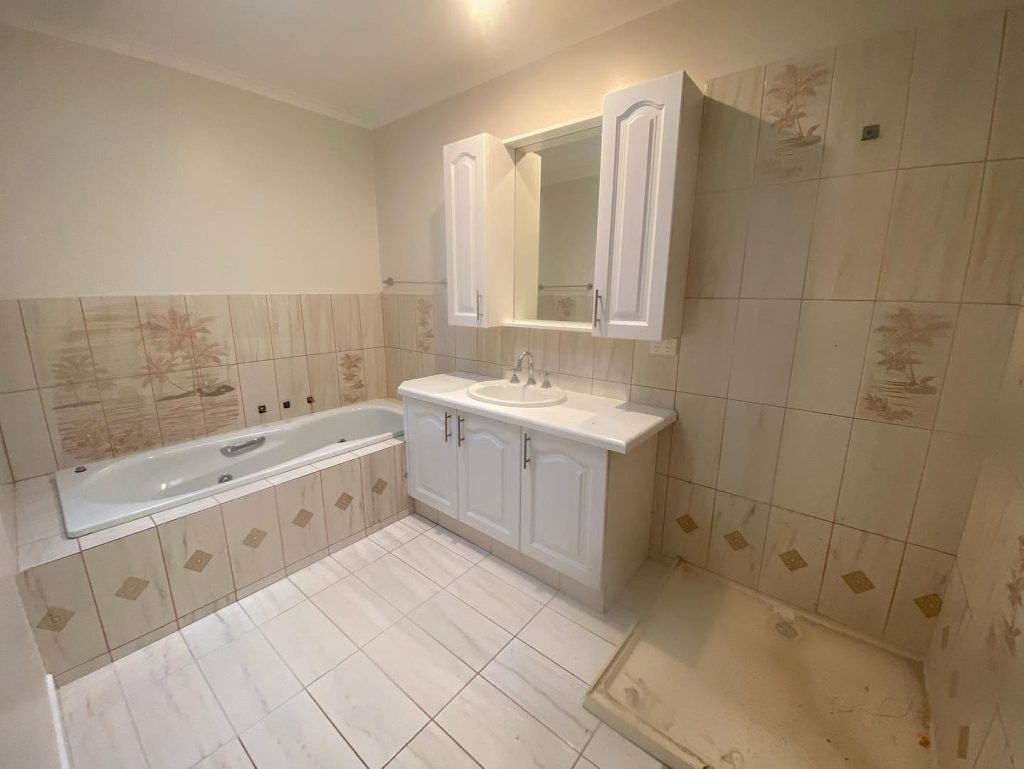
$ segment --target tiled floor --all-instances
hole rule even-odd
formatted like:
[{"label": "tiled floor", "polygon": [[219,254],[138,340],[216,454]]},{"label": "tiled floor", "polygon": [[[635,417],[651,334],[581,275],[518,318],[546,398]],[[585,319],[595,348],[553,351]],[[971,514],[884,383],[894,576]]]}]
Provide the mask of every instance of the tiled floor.
[{"label": "tiled floor", "polygon": [[59,690],[74,769],[313,769],[459,769],[477,767],[488,769],[654,769],[661,766],[582,708],[584,691],[608,660],[664,574],[663,566],[649,561],[609,613],[598,614],[451,533],[413,515],[296,574]]}]

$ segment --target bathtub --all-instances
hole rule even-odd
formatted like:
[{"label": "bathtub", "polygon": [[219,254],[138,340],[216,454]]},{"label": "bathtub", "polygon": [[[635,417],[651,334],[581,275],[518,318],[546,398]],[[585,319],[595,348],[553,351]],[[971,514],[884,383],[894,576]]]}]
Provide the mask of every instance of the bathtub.
[{"label": "bathtub", "polygon": [[77,537],[367,446],[403,434],[402,407],[393,401],[377,400],[227,433],[136,454],[62,470],[55,477],[67,536]]}]

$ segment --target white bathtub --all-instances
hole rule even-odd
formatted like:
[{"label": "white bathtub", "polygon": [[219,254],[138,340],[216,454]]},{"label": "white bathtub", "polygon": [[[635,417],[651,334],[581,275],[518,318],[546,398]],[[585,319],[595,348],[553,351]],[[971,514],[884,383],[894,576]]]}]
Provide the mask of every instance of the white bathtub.
[{"label": "white bathtub", "polygon": [[[325,459],[403,434],[402,407],[391,401],[377,400],[187,442],[133,455],[88,464],[56,473],[56,480],[67,536],[77,537]],[[231,447],[240,447],[229,457],[222,450],[231,453]]]}]

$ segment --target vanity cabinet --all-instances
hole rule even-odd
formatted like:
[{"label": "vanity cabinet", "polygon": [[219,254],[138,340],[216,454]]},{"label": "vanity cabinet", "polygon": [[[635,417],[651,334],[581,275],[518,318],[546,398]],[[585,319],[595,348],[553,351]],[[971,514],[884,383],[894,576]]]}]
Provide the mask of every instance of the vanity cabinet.
[{"label": "vanity cabinet", "polygon": [[474,415],[458,412],[456,416],[457,432],[458,519],[511,547],[518,548],[520,540],[520,473],[523,441],[519,427]]},{"label": "vanity cabinet", "polygon": [[458,517],[457,439],[453,431],[455,414],[453,410],[416,400],[405,400],[405,439],[408,445],[406,453],[408,494],[452,517]]}]

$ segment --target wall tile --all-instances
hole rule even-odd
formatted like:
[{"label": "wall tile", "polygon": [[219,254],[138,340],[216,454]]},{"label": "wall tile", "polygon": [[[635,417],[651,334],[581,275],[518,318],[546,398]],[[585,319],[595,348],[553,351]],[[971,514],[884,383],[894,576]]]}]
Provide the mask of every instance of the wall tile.
[{"label": "wall tile", "polygon": [[406,458],[406,446],[404,440],[397,444],[394,448],[395,471],[397,488],[396,489],[396,504],[399,514],[404,513],[413,509],[414,505],[414,500],[408,495],[408,478]]},{"label": "wall tile", "polygon": [[822,299],[873,299],[876,294],[896,178],[896,172],[884,172],[831,178],[821,180],[817,199],[804,292],[805,298]]},{"label": "wall tile", "polygon": [[52,472],[57,468],[47,428],[39,393],[31,390],[0,395],[0,431],[4,436],[12,473],[16,481]]},{"label": "wall tile", "polygon": [[631,381],[635,343],[630,340],[599,338],[594,340],[594,378],[606,381],[627,383]]},{"label": "wall tile", "polygon": [[266,295],[234,295],[228,297],[230,315],[232,323],[237,359],[239,363],[269,360],[273,358],[269,316]]},{"label": "wall tile", "polygon": [[963,300],[971,302],[1020,303],[1024,298],[1024,258],[1021,245],[1024,241],[1024,160],[992,162],[986,165],[976,229],[968,268]]},{"label": "wall tile", "polygon": [[206,435],[206,426],[198,384],[194,370],[170,371],[150,378],[153,390],[154,403],[159,424],[161,441],[165,444],[195,439]]},{"label": "wall tile", "polygon": [[236,589],[241,589],[283,569],[284,565],[281,537],[274,491],[268,486],[262,490],[220,503]]},{"label": "wall tile", "polygon": [[906,539],[925,460],[929,438],[928,431],[859,420],[854,421],[836,516],[836,522],[897,539]]},{"label": "wall tile", "polygon": [[675,408],[679,417],[672,427],[669,473],[673,477],[694,482],[711,487],[715,486],[718,475],[719,458],[726,407],[725,399],[707,397],[677,392],[675,396]]},{"label": "wall tile", "polygon": [[298,295],[267,295],[272,347],[274,359],[305,355],[306,351],[300,301]]},{"label": "wall tile", "polygon": [[132,377],[101,382],[99,388],[111,446],[115,456],[126,454],[162,445],[158,424],[153,393],[148,377]]},{"label": "wall tile", "polygon": [[[282,418],[288,418],[308,414],[312,410],[306,399],[310,392],[310,386],[305,356],[291,358],[280,358],[275,360],[275,367]],[[284,405],[285,401],[290,404],[286,409]]]},{"label": "wall tile", "polygon": [[105,633],[112,650],[173,621],[175,613],[156,529],[151,529],[83,551],[83,556]]},{"label": "wall tile", "polygon": [[680,341],[680,355],[675,389],[687,392],[723,397],[727,394],[738,303],[731,299],[710,299],[692,298],[685,303],[682,334]]},{"label": "wall tile", "polygon": [[966,436],[936,431],[932,433],[909,536],[910,542],[947,553],[956,553],[967,517],[980,466],[980,457],[977,446]]},{"label": "wall tile", "polygon": [[652,552],[664,552],[663,545],[663,533],[665,522],[665,514],[668,480],[668,476],[656,472],[654,482],[649,547]]},{"label": "wall tile", "polygon": [[336,351],[331,295],[326,294],[304,294],[299,297],[305,338],[306,354],[311,355],[332,352]]},{"label": "wall tile", "polygon": [[0,360],[4,360],[4,366],[0,368],[0,393],[31,389],[37,387],[25,330],[22,321],[19,303],[15,300],[0,300]]},{"label": "wall tile", "polygon": [[179,618],[232,594],[234,587],[220,506],[214,505],[208,508],[159,525],[157,529],[161,548],[176,612]]},{"label": "wall tile", "polygon": [[719,489],[767,503],[771,498],[772,489],[783,424],[784,409],[730,400],[727,407],[722,439],[721,458],[717,485]]},{"label": "wall tile", "polygon": [[[254,426],[281,419],[280,402],[277,389],[275,364],[271,359],[257,362],[242,363],[237,366],[242,399],[244,418],[247,426]],[[265,413],[259,413],[259,406],[265,406]]]},{"label": "wall tile", "polygon": [[853,416],[856,406],[873,307],[870,302],[840,301],[805,301],[802,305],[791,380],[789,384],[788,403],[790,407],[840,415]]},{"label": "wall tile", "polygon": [[983,164],[967,164],[904,170],[898,174],[890,227],[887,239],[877,298],[888,300],[957,301],[961,296],[980,193]]},{"label": "wall tile", "polygon": [[352,454],[346,461],[321,470],[322,497],[329,545],[336,544],[365,529],[366,524],[361,471],[359,458]]},{"label": "wall tile", "polygon": [[[894,34],[840,46],[837,51],[822,169],[824,177],[884,170],[897,167],[905,117],[915,37],[911,31]],[[873,123],[880,126],[880,138],[870,141],[861,141],[862,126]]]},{"label": "wall tile", "polygon": [[752,182],[764,82],[764,67],[756,67],[741,72],[716,78],[707,83],[702,120],[702,138],[698,172],[697,189],[701,192],[740,188]]},{"label": "wall tile", "polygon": [[757,588],[762,591],[809,611],[815,611],[826,560],[832,527],[826,522],[776,507],[771,507],[764,549],[764,556]]},{"label": "wall tile", "polygon": [[367,398],[370,399],[387,397],[388,391],[387,372],[385,362],[385,353],[384,348],[363,349],[364,376],[366,387]]},{"label": "wall tile", "polygon": [[592,381],[592,394],[604,397],[625,401],[629,400],[630,392],[630,387],[627,383],[612,382],[596,379]]},{"label": "wall tile", "polygon": [[[501,346],[501,338],[502,334],[501,327],[494,327],[479,330],[477,338],[477,360],[495,364],[504,364]],[[566,335],[560,332],[560,336]],[[432,344],[429,349],[432,351]],[[581,333],[577,336],[583,336]]]},{"label": "wall tile", "polygon": [[594,337],[589,333],[585,333],[565,331],[559,333],[559,372],[582,378],[593,378],[594,372]]},{"label": "wall tile", "polygon": [[941,596],[945,593],[945,586],[954,560],[954,556],[909,544],[906,548],[892,604],[883,637],[886,641],[918,653],[927,651],[929,641],[938,623],[938,617],[942,604]]},{"label": "wall tile", "polygon": [[715,496],[714,517],[708,554],[708,569],[747,586],[755,587],[759,578],[769,514],[768,505],[720,491]]},{"label": "wall tile", "polygon": [[842,526],[834,526],[817,611],[830,618],[873,636],[881,637],[884,628],[904,549],[904,543]]},{"label": "wall tile", "polygon": [[313,472],[298,478],[275,485],[274,490],[275,494],[285,562],[286,566],[326,549],[328,545],[320,472]]},{"label": "wall tile", "polygon": [[21,300],[20,305],[33,361],[36,379],[40,387],[56,386],[91,381],[96,379],[84,321],[79,300],[75,298],[49,299]]},{"label": "wall tile", "polygon": [[145,350],[143,344],[139,313],[134,297],[83,297],[81,301],[96,375],[100,379],[145,375],[148,370]]},{"label": "wall tile", "polygon": [[852,424],[851,419],[795,410],[786,410],[772,499],[773,504],[829,521],[834,518]]},{"label": "wall tile", "polygon": [[758,187],[753,191],[747,233],[740,296],[745,297],[768,298],[800,298],[803,288],[812,228],[814,220],[818,181],[807,181]]},{"label": "wall tile", "polygon": [[750,196],[748,188],[735,191],[701,195],[695,197],[686,286],[686,295],[697,297],[738,297],[743,264]]},{"label": "wall tile", "polygon": [[676,381],[678,361],[678,345],[674,355],[665,355],[652,352],[652,343],[644,341],[637,341],[634,346],[631,383],[635,385],[665,390],[673,390]]},{"label": "wall tile", "polygon": [[901,167],[980,160],[985,157],[995,92],[1003,23],[1003,11],[999,10],[972,17],[960,18],[917,31],[906,124],[900,161]]},{"label": "wall tile", "polygon": [[1009,9],[1007,13],[1001,60],[989,148],[989,158],[1024,157],[1024,9],[1016,7]]},{"label": "wall tile", "polygon": [[384,338],[384,345],[388,347],[401,348],[401,310],[399,303],[401,298],[399,294],[389,292],[381,295],[380,299],[382,307]]},{"label": "wall tile", "polygon": [[330,297],[334,330],[335,347],[336,351],[351,350],[363,348],[363,344],[360,320],[360,307],[359,296],[355,294],[335,294]]},{"label": "wall tile", "polygon": [[208,434],[215,434],[239,429],[245,426],[237,367],[232,365],[198,369],[196,373],[198,387]]},{"label": "wall tile", "polygon": [[[316,412],[338,407],[341,403],[341,397],[338,378],[339,374],[338,354],[333,352],[307,356],[306,360],[309,383],[309,393],[315,398],[310,410]],[[360,365],[362,362],[361,353],[354,353],[358,358]],[[365,390],[363,390],[363,399],[365,399]],[[358,380],[362,383],[362,377]]]},{"label": "wall tile", "polygon": [[[62,468],[85,462],[108,458],[113,454],[98,386],[94,383],[82,383],[58,388],[46,388],[39,391],[49,430],[49,435],[57,461],[57,467]],[[19,436],[14,433],[10,442],[18,443],[31,435]]]},{"label": "wall tile", "polygon": [[363,497],[367,526],[379,523],[398,513],[397,506],[395,468],[393,456],[393,446],[361,456],[360,460]]},{"label": "wall tile", "polygon": [[455,353],[456,357],[472,360],[476,361],[478,329],[474,328],[458,326],[453,328],[455,341]]},{"label": "wall tile", "polygon": [[530,329],[529,336],[530,350],[534,357],[537,371],[559,371],[559,344],[560,332],[550,330]]},{"label": "wall tile", "polygon": [[785,406],[787,397],[800,311],[800,302],[796,300],[774,300],[742,299],[739,304],[729,383],[729,397],[749,401]]},{"label": "wall tile", "polygon": [[[444,307],[444,305],[437,305],[432,297],[426,296],[417,296],[414,302],[415,347],[418,351],[432,353],[437,351],[437,340],[434,320],[436,308]],[[500,329],[494,329],[498,337],[498,342],[500,345]]]},{"label": "wall tile", "polygon": [[236,359],[228,300],[226,296],[185,296],[191,334],[191,342],[196,366],[200,368],[235,363]]},{"label": "wall tile", "polygon": [[714,512],[715,489],[668,477],[664,524],[662,539],[662,552],[680,557],[688,562],[702,567],[706,565]]},{"label": "wall tile", "polygon": [[348,351],[337,354],[336,360],[337,374],[339,382],[341,403],[346,404],[360,402],[367,399],[367,382],[366,361],[363,351]]},{"label": "wall tile", "polygon": [[207,349],[210,331],[197,324],[197,332],[193,330],[184,296],[137,296],[136,303],[139,313],[144,347],[149,371],[158,376],[174,371],[189,371],[195,368],[193,340],[203,349]]}]

